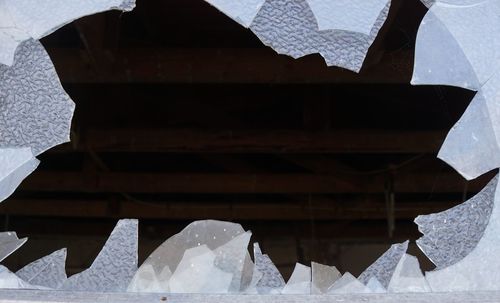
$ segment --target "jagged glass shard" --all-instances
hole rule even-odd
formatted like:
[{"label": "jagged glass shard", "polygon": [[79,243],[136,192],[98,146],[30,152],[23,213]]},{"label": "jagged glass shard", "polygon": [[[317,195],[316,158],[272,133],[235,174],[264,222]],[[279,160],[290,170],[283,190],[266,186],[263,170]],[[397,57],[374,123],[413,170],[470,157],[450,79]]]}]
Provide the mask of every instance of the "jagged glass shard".
[{"label": "jagged glass shard", "polygon": [[[246,232],[237,236],[226,244],[221,246],[214,250],[215,257],[214,264],[217,268],[227,273],[231,273],[233,279],[227,292],[237,293],[248,287],[253,275],[253,266],[249,266],[245,266],[249,259],[247,258],[248,252],[248,247],[252,233],[250,232]],[[246,267],[247,271],[243,272]]]},{"label": "jagged glass shard", "polygon": [[254,243],[254,252],[255,266],[258,271],[262,273],[262,278],[258,281],[257,286],[257,290],[259,294],[279,294],[286,284],[281,274],[267,254],[262,254],[261,250],[258,243]]},{"label": "jagged glass shard", "polygon": [[370,33],[382,11],[387,5],[389,1],[387,0],[307,0],[310,7],[316,18],[318,25],[320,31],[329,30],[341,30],[361,33],[366,35],[370,35]]},{"label": "jagged glass shard", "polygon": [[48,0],[41,1],[37,0],[2,0],[0,3],[0,64],[11,65],[14,60],[14,54],[16,49],[22,42],[31,38],[35,39],[39,39],[53,32],[64,25],[81,17],[108,10],[115,9],[126,11],[132,10],[135,6],[135,1],[131,0]]},{"label": "jagged glass shard", "polygon": [[387,289],[388,285],[399,262],[406,252],[407,250],[409,241],[405,241],[405,242],[397,244],[392,245],[389,249],[362,273],[358,278],[362,283],[366,285],[370,279],[370,278],[374,277],[381,283],[383,287]]},{"label": "jagged glass shard", "polygon": [[4,200],[10,196],[25,178],[37,168],[39,162],[33,155],[30,148],[0,148],[0,202]]},{"label": "jagged glass shard", "polygon": [[141,271],[134,275],[134,277],[129,286],[127,291],[132,292],[137,292],[158,293],[163,292],[167,293],[170,292],[169,283],[172,274],[167,266],[163,271],[157,276],[153,267],[149,263],[141,267]]},{"label": "jagged glass shard", "polygon": [[398,264],[391,280],[389,284],[388,291],[398,293],[423,292],[429,292],[430,288],[426,280],[423,275],[418,261],[416,257],[406,254],[405,254]]},{"label": "jagged glass shard", "polygon": [[89,269],[68,278],[63,284],[61,289],[74,291],[113,292],[125,291],[130,283],[137,269],[138,257],[138,220],[125,219],[119,221],[97,257]]},{"label": "jagged glass shard", "polygon": [[498,174],[488,184],[484,189],[472,198],[461,204],[445,211],[438,213],[418,216],[414,221],[418,225],[419,231],[424,235],[415,242],[428,258],[436,265],[437,269],[441,269],[454,264],[466,257],[477,245],[483,235],[486,228],[489,222],[491,213],[494,205],[495,192],[498,184]]},{"label": "jagged glass shard", "polygon": [[386,293],[387,291],[379,281],[375,277],[371,277],[366,285],[366,287],[373,293]]},{"label": "jagged glass shard", "polygon": [[500,42],[498,38],[500,26],[500,3],[495,0],[472,0],[468,1],[436,1],[430,8],[420,27],[417,40],[414,78],[411,83],[418,84],[445,84],[477,90],[489,80],[498,70],[500,66]]},{"label": "jagged glass shard", "polygon": [[233,279],[233,274],[224,271],[215,266],[217,255],[205,245],[202,245],[197,247],[186,250],[182,259],[178,265],[169,282],[170,290],[173,293],[228,293]]},{"label": "jagged glass shard", "polygon": [[65,269],[66,257],[66,249],[64,248],[31,263],[27,265],[15,273],[18,277],[32,285],[43,286],[52,289],[58,289],[67,278]]},{"label": "jagged glass shard", "polygon": [[322,294],[327,293],[328,289],[342,276],[335,266],[329,266],[313,262],[311,263],[312,271],[312,281],[311,294]]},{"label": "jagged glass shard", "polygon": [[311,294],[311,268],[307,266],[303,265],[297,262],[294,270],[290,278],[285,286],[282,290],[281,294]]},{"label": "jagged glass shard", "polygon": [[237,1],[231,0],[204,0],[212,5],[243,26],[247,28],[250,26],[253,20],[261,8],[265,1],[266,0],[241,0]]},{"label": "jagged glass shard", "polygon": [[466,178],[471,179],[475,178],[495,168],[500,167],[500,147],[498,142],[500,142],[500,73],[496,73],[481,89],[476,95],[473,100],[460,119],[449,132],[439,152],[438,157],[445,161]]},{"label": "jagged glass shard", "polygon": [[69,141],[71,121],[75,105],[63,89],[53,65],[48,55],[41,44],[34,40],[27,40],[20,45],[16,52],[14,63],[11,68],[0,64],[0,148],[25,148],[30,147],[35,156],[56,145]]},{"label": "jagged glass shard", "polygon": [[370,289],[362,283],[351,274],[347,272],[332,285],[328,291],[329,294],[342,294],[363,293],[371,293]]},{"label": "jagged glass shard", "polygon": [[330,30],[320,31],[315,17],[306,0],[267,0],[251,24],[250,28],[264,44],[273,48],[276,52],[296,58],[315,53],[322,54],[328,66],[339,66],[356,72],[360,70],[368,50],[386,19],[390,6],[389,2],[381,12],[368,35],[340,30]]},{"label": "jagged glass shard", "polygon": [[16,232],[1,232],[0,235],[0,262],[2,261],[26,243],[27,239],[27,238],[18,239]]},{"label": "jagged glass shard", "polygon": [[[481,238],[473,250],[466,256],[456,263],[445,268],[426,273],[426,278],[432,290],[438,292],[442,291],[446,292],[451,291],[496,291],[500,290],[500,262],[498,256],[498,243],[500,243],[500,196],[498,181],[494,195],[494,204],[493,209],[489,218],[489,222]],[[449,235],[442,233],[439,238],[445,239],[448,236],[455,237],[455,235]],[[482,220],[482,218],[477,218],[472,216],[466,220]]]},{"label": "jagged glass shard", "polygon": [[[205,245],[209,249],[213,251],[229,242],[245,232],[241,225],[233,223],[211,220],[195,221],[187,226],[184,230],[168,239],[153,252],[140,267],[128,289],[138,291],[149,288],[149,281],[165,281],[160,275],[166,272],[175,272],[185,253],[189,249]],[[246,283],[246,276],[251,281],[253,270],[249,257],[245,259],[244,273],[242,276],[242,286],[245,286],[251,282]],[[151,266],[153,269],[154,278],[150,278]],[[149,278],[145,280],[140,277],[144,275]],[[167,289],[169,285],[165,285],[162,289]],[[166,282],[161,283],[168,284]]]},{"label": "jagged glass shard", "polygon": [[257,268],[258,267],[254,266],[253,271],[252,278],[247,288],[242,291],[243,294],[259,294],[257,287],[258,282],[262,279],[263,275]]},{"label": "jagged glass shard", "polygon": [[32,285],[24,281],[5,267],[1,265],[0,266],[0,289],[44,289],[43,287],[37,286]]}]

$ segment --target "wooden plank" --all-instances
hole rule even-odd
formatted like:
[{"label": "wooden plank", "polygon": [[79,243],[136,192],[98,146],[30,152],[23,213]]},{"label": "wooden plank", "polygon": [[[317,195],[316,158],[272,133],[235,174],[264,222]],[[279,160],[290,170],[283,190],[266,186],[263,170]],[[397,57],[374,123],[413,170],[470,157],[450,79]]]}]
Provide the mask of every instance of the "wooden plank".
[{"label": "wooden plank", "polygon": [[356,130],[332,130],[319,132],[295,130],[222,130],[166,129],[93,129],[84,132],[69,145],[54,149],[54,151],[91,150],[98,152],[208,152],[235,153],[437,153],[446,135],[446,131],[406,131],[392,130],[382,131],[362,129]]},{"label": "wooden plank", "polygon": [[[130,193],[225,193],[281,194],[362,193],[384,193],[387,179],[386,175],[349,176],[309,174],[262,174],[202,173],[198,174],[180,173],[134,173],[100,172],[90,176],[77,172],[49,172],[37,171],[19,187],[23,190],[56,192],[60,191],[89,192]],[[444,174],[427,173],[411,174],[399,173],[394,178],[394,188],[396,193],[462,193],[467,182],[459,175],[450,173]],[[485,185],[491,175],[486,175],[468,183],[467,187],[470,192],[477,192]]]},{"label": "wooden plank", "polygon": [[[109,200],[54,199],[10,199],[0,204],[0,214],[16,216],[51,217],[98,218],[125,218],[130,217],[142,219],[195,220],[201,218],[208,218],[222,220],[270,220],[274,221],[315,220],[384,220],[387,216],[384,200],[368,200],[353,199],[314,201],[307,203],[307,201],[293,202],[252,202],[235,200],[231,202],[222,202],[202,201],[201,202],[129,200],[118,201],[112,206]],[[395,219],[413,219],[420,214],[438,212],[458,204],[458,202],[448,201],[426,201],[418,202],[398,201],[395,210]]]},{"label": "wooden plank", "polygon": [[98,76],[93,68],[92,58],[85,51],[78,49],[53,49],[48,50],[62,81],[66,83],[371,83],[408,83],[411,77],[413,56],[412,52],[399,52],[395,54],[386,54],[380,63],[366,68],[359,74],[335,67],[327,67],[322,58],[318,55],[309,56],[296,60],[283,55],[277,55],[273,50],[265,48],[247,49],[212,48],[197,49],[193,48],[177,49],[170,48],[160,49],[131,49],[103,50],[103,57],[109,58],[111,65],[105,70],[100,70]]}]

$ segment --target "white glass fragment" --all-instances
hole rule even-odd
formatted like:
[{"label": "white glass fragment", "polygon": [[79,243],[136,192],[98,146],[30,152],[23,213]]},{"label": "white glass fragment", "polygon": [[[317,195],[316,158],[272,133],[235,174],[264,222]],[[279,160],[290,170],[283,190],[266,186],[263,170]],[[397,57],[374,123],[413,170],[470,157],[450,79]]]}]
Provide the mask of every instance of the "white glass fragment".
[{"label": "white glass fragment", "polygon": [[130,283],[137,269],[138,257],[138,220],[125,219],[119,221],[106,242],[103,248],[92,264],[90,268],[83,271],[68,278],[63,284],[61,289],[65,290],[78,291],[110,292],[116,292],[125,291]]},{"label": "white glass fragment", "polygon": [[24,281],[5,267],[1,265],[0,266],[0,289],[44,289],[43,287],[35,286],[28,283]]},{"label": "white glass fragment", "polygon": [[27,239],[28,238],[21,238],[20,240],[15,232],[1,232],[0,235],[0,262],[2,261],[26,243]]},{"label": "white glass fragment", "polygon": [[241,0],[237,1],[231,0],[204,0],[212,5],[243,26],[247,28],[250,26],[253,20],[261,8],[265,1],[266,0]]},{"label": "white glass fragment", "polygon": [[[489,218],[489,222],[485,229],[482,237],[472,251],[466,256],[459,261],[447,267],[433,271],[426,272],[426,278],[432,291],[438,292],[459,291],[496,291],[500,290],[500,262],[498,256],[498,243],[500,243],[500,188],[497,181],[493,201],[493,209]],[[443,233],[439,238],[444,240],[447,237],[456,237],[456,235]],[[466,220],[483,220],[472,216]]]},{"label": "white glass fragment", "polygon": [[18,277],[30,284],[44,287],[52,289],[59,289],[67,278],[65,269],[66,259],[66,249],[62,249],[33,262],[27,265],[15,273]]},{"label": "white glass fragment", "polygon": [[388,285],[399,262],[406,252],[407,250],[409,241],[405,241],[405,242],[397,244],[392,245],[389,249],[362,273],[358,278],[362,283],[366,285],[371,278],[374,277],[381,283],[383,287],[387,289]]},{"label": "white glass fragment", "polygon": [[483,190],[467,201],[443,212],[427,215],[418,216],[414,221],[418,225],[419,231],[424,235],[415,242],[428,258],[435,264],[437,269],[445,268],[458,262],[471,253],[471,252],[477,245],[482,237],[489,222],[494,205],[495,193],[498,183],[498,175],[488,183],[488,184]]},{"label": "white glass fragment", "polygon": [[31,148],[0,148],[0,202],[4,200],[11,195],[24,179],[35,170],[39,163],[39,161],[32,155]]},{"label": "white glass fragment", "polygon": [[[172,292],[177,291],[177,289],[172,289],[171,281],[176,273],[185,254],[188,250],[202,246],[206,246],[217,259],[213,259],[216,264],[210,264],[210,266],[222,271],[226,269],[231,277],[231,287],[221,291],[224,292],[235,291],[239,287],[239,292],[250,286],[254,272],[253,265],[247,251],[248,241],[250,233],[245,234],[244,229],[238,224],[212,220],[206,220],[204,221],[197,221],[192,223],[179,233],[168,239],[153,252],[140,267],[129,287],[130,291],[144,291],[144,289],[159,289],[163,290],[168,289]],[[154,286],[150,286],[150,283],[160,283],[162,287]],[[240,263],[242,254],[245,254],[242,268]],[[173,273],[172,277],[168,279],[168,272]],[[209,260],[209,255],[206,255],[204,260]],[[223,281],[223,275],[219,275]],[[235,274],[235,280],[232,281]],[[239,271],[241,267],[243,271]]]},{"label": "white glass fragment", "polygon": [[388,292],[400,293],[423,292],[429,292],[430,288],[426,280],[423,275],[418,261],[416,257],[406,254],[401,258],[401,259],[397,266],[389,284],[388,288]]},{"label": "white glass fragment", "polygon": [[436,1],[430,8],[422,23],[417,36],[414,75],[412,84],[444,84],[477,90],[483,85],[500,69],[500,40],[498,36],[500,32],[500,3],[495,0],[472,0],[468,1]]},{"label": "white glass fragment", "polygon": [[471,179],[475,178],[493,169],[500,167],[500,147],[499,143],[500,135],[500,73],[498,73],[487,82],[476,95],[468,107],[463,115],[450,131],[447,136],[439,152],[438,157],[446,162],[466,178]]},{"label": "white glass fragment", "polygon": [[307,266],[303,265],[297,262],[294,270],[290,278],[285,286],[282,290],[281,294],[311,294],[311,278],[312,280],[311,272],[311,268]]},{"label": "white glass fragment", "polygon": [[366,285],[366,286],[370,291],[372,293],[386,293],[387,291],[383,286],[378,280],[377,278],[373,277],[372,278],[371,277]]},{"label": "white glass fragment", "polygon": [[286,284],[281,274],[267,254],[264,254],[263,255],[258,243],[254,243],[254,252],[255,266],[258,271],[262,273],[262,277],[257,284],[257,290],[259,294],[279,294]]},{"label": "white glass fragment", "polygon": [[182,259],[178,265],[169,282],[170,292],[175,293],[228,293],[233,278],[233,274],[225,272],[215,266],[216,254],[205,245],[203,245],[186,250]]},{"label": "white glass fragment", "polygon": [[0,148],[30,148],[34,156],[39,154],[56,145],[69,141],[71,121],[75,105],[63,89],[53,65],[49,57],[40,42],[33,40],[27,40],[17,48],[14,63],[11,67],[0,65],[0,130]]},{"label": "white glass fragment", "polygon": [[59,28],[81,17],[108,10],[115,9],[126,11],[132,10],[135,6],[135,0],[46,0],[42,1],[36,0],[0,0],[0,64],[12,65],[16,48],[24,41],[32,38],[37,40],[53,32]]},{"label": "white glass fragment", "polygon": [[315,17],[306,0],[267,0],[253,21],[250,28],[264,44],[273,48],[277,53],[287,55],[296,58],[315,53],[322,54],[328,66],[339,66],[356,72],[360,70],[368,50],[386,19],[389,10],[390,2],[380,13],[369,35],[359,33],[337,30],[320,31]]},{"label": "white glass fragment", "polygon": [[329,30],[341,30],[360,33],[367,35],[370,35],[370,33],[382,11],[387,5],[389,1],[387,0],[307,0],[310,7],[316,18],[318,25],[320,31]]},{"label": "white glass fragment", "polygon": [[311,294],[323,294],[327,293],[328,289],[342,276],[335,266],[329,266],[313,262],[311,263],[312,271],[312,281]]},{"label": "white glass fragment", "polygon": [[166,293],[170,292],[169,281],[172,275],[169,268],[165,267],[162,272],[157,275],[154,270],[153,266],[149,264],[144,264],[146,265],[141,266],[141,270],[134,275],[133,279],[128,287],[127,291],[130,292],[162,293]]},{"label": "white glass fragment", "polygon": [[332,285],[328,291],[328,293],[333,294],[343,294],[364,293],[371,293],[370,289],[362,283],[351,274],[347,272]]}]

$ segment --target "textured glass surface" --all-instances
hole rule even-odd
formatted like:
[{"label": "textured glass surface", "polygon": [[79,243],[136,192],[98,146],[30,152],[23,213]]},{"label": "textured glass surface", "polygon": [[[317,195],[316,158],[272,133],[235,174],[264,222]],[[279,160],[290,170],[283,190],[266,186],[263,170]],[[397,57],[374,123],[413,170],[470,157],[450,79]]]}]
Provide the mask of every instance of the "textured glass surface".
[{"label": "textured glass surface", "polygon": [[311,268],[307,266],[303,265],[297,262],[292,274],[282,291],[282,294],[311,294],[311,282],[312,278],[311,273]]},{"label": "textured glass surface", "polygon": [[341,278],[337,280],[329,290],[328,293],[333,294],[343,294],[364,293],[371,293],[370,289],[362,283],[351,274],[347,271]]},{"label": "textured glass surface", "polygon": [[64,282],[67,278],[65,269],[66,259],[66,249],[62,249],[33,262],[27,265],[15,273],[18,277],[32,285],[42,286],[53,289],[58,289]]},{"label": "textured glass surface", "polygon": [[1,232],[0,235],[0,261],[4,260],[6,258],[26,243],[27,239],[27,238],[18,239],[16,232]]},{"label": "textured glass surface", "polygon": [[498,174],[482,191],[464,203],[442,212],[428,215],[422,215],[416,218],[415,222],[423,236],[415,242],[419,247],[436,266],[438,270],[454,264],[466,257],[477,245],[483,235],[486,228],[489,222],[491,213],[493,209],[495,194],[498,182]]},{"label": "textured glass surface", "polygon": [[4,200],[11,195],[24,179],[36,169],[39,163],[39,162],[33,155],[30,148],[0,148],[0,202]]},{"label": "textured glass surface", "polygon": [[[489,217],[489,221],[480,240],[471,252],[459,261],[447,267],[426,273],[426,278],[433,292],[434,291],[487,291],[500,290],[500,262],[498,256],[498,243],[500,243],[500,195],[498,181],[496,185],[493,202],[493,209]],[[471,216],[465,220],[482,220],[482,218]],[[453,235],[442,234],[439,238],[445,238]]]},{"label": "textured glass surface", "polygon": [[341,30],[361,33],[366,35],[370,35],[370,33],[382,11],[387,5],[390,0],[307,0],[308,3],[316,18],[318,25],[320,31],[327,30]]},{"label": "textured glass surface", "polygon": [[69,277],[63,284],[60,289],[76,291],[115,292],[126,291],[127,287],[130,283],[137,269],[138,257],[138,220],[123,219],[119,221],[102,249],[90,267],[82,272]]},{"label": "textured glass surface", "polygon": [[409,241],[401,243],[392,245],[388,250],[362,273],[358,278],[362,283],[366,285],[371,278],[374,277],[382,284],[384,288],[388,289],[387,288],[398,263],[407,251]]},{"label": "textured glass surface", "polygon": [[406,254],[401,258],[401,259],[396,268],[389,284],[388,289],[389,292],[411,293],[412,292],[429,292],[430,288],[424,276],[421,271],[419,263],[416,257]]},{"label": "textured glass surface", "polygon": [[268,255],[262,253],[258,243],[254,243],[254,253],[255,265],[257,269],[262,275],[257,284],[257,290],[259,294],[279,294],[285,285],[285,282],[281,274],[276,267]]},{"label": "textured glass surface", "polygon": [[316,19],[306,0],[267,0],[255,18],[250,28],[264,44],[273,48],[276,52],[296,58],[315,53],[321,54],[329,66],[339,66],[356,72],[360,70],[368,50],[376,37],[386,18],[389,10],[389,4],[383,9],[369,35],[345,31],[331,30],[319,31]]},{"label": "textured glass surface", "polygon": [[312,281],[311,294],[323,294],[327,293],[328,289],[342,276],[335,266],[329,266],[321,264],[314,262],[311,263],[312,273]]},{"label": "textured glass surface", "polygon": [[127,0],[48,0],[41,1],[37,0],[4,0],[0,2],[0,64],[11,65],[13,62],[15,50],[20,43],[30,38],[39,39],[53,32],[62,26],[78,18],[107,10],[116,9],[128,11],[133,9],[135,5],[135,1]]},{"label": "textured glass surface", "polygon": [[266,0],[237,0],[239,1],[231,0],[204,0],[214,6],[222,12],[243,26],[248,28],[251,24],[253,20],[261,8],[265,1]]}]

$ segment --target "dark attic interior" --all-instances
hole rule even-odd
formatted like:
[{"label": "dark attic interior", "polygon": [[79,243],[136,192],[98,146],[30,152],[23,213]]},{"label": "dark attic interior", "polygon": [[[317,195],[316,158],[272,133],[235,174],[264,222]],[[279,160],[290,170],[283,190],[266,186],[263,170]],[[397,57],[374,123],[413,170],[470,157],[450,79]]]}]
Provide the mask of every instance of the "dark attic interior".
[{"label": "dark attic interior", "polygon": [[[248,228],[287,278],[296,262],[317,261],[357,275],[383,253],[392,243],[421,237],[413,218],[419,215],[441,211],[460,203],[479,191],[493,175],[488,174],[469,183],[436,156],[447,132],[463,113],[473,96],[471,91],[445,86],[410,86],[417,29],[427,9],[417,0],[393,0],[388,19],[370,50],[360,75],[334,66],[328,68],[318,54],[296,60],[276,53],[264,45],[249,31],[201,0],[139,0],[133,13],[109,12],[83,18],[66,26],[42,40],[52,59],[65,89],[76,103],[71,142],[52,149],[39,157],[42,161],[38,170],[26,179],[16,193],[0,205],[0,223],[4,230],[13,230],[30,241],[4,262],[9,268],[16,269],[59,248],[68,247],[68,273],[75,273],[88,268],[119,218],[140,218],[140,261],[166,239],[194,220],[215,219],[237,222]],[[431,269],[432,265],[412,243],[410,253],[418,255],[423,269]]]}]

